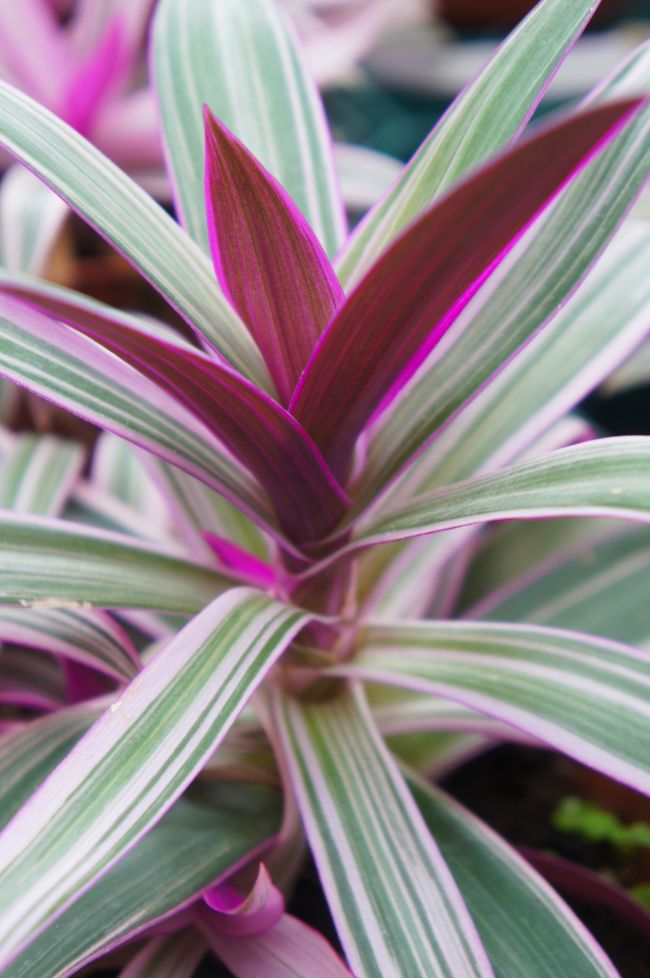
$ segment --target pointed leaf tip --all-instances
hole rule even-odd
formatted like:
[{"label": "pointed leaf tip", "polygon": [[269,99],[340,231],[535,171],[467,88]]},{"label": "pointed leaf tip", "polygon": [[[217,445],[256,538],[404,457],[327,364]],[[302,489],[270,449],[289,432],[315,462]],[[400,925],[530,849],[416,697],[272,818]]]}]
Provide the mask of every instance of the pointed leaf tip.
[{"label": "pointed leaf tip", "polygon": [[314,232],[288,194],[234,135],[204,105],[205,143],[205,189],[206,213],[211,253],[218,280],[260,347],[283,403],[287,403],[319,337],[343,300],[343,293],[328,259]]},{"label": "pointed leaf tip", "polygon": [[630,99],[599,106],[546,126],[465,179],[408,228],[373,265],[329,325],[302,376],[289,408],[314,439],[337,477],[345,478],[356,439],[378,410],[391,401],[443,337],[481,285],[493,273],[525,231],[579,171],[615,136],[642,104],[641,99]]},{"label": "pointed leaf tip", "polygon": [[243,894],[231,883],[227,880],[209,889],[203,896],[204,901],[213,912],[210,916],[210,926],[215,934],[230,938],[249,937],[265,933],[273,928],[283,916],[285,907],[283,895],[275,886],[264,864],[260,864],[257,876],[250,890]]}]

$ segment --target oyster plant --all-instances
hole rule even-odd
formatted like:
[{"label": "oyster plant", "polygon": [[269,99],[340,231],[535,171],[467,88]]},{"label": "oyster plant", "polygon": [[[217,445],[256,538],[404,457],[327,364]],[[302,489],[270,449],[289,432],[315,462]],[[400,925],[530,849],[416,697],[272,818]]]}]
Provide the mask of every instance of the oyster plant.
[{"label": "oyster plant", "polygon": [[[0,743],[2,833],[0,837],[0,958],[5,978],[56,978],[88,967],[123,967],[122,978],[194,975],[208,949],[238,978],[356,975],[360,978],[614,977],[616,970],[566,905],[510,846],[431,783],[430,777],[487,742],[511,739],[550,747],[641,791],[649,791],[648,580],[636,571],[647,558],[650,509],[650,440],[599,437],[570,410],[647,335],[649,228],[624,220],[648,173],[650,50],[642,47],[575,110],[526,128],[546,86],[596,6],[593,0],[542,0],[450,109],[386,195],[347,239],[324,116],[292,32],[272,0],[160,0],[155,13],[152,62],[178,222],[77,132],[21,91],[0,85],[0,143],[124,254],[188,325],[187,335],[16,271],[0,272],[0,368],[3,375],[106,429],[86,480],[75,450],[5,433],[0,444],[0,634],[14,679]],[[310,850],[339,936],[341,954],[284,906]]]}]

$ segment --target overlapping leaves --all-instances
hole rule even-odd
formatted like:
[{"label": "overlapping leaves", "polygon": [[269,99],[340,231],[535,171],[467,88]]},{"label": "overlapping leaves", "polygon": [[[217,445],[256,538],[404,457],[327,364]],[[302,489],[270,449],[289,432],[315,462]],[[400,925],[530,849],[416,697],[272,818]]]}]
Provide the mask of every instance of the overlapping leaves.
[{"label": "overlapping leaves", "polygon": [[[486,160],[517,135],[594,4],[544,0],[452,109],[392,192],[363,225],[339,261],[340,276],[355,289],[346,300],[328,263],[341,234],[340,207],[319,107],[293,42],[270,0],[213,6],[163,0],[155,27],[155,60],[167,145],[187,234],[80,137],[10,87],[0,87],[0,140],[126,255],[192,327],[203,352],[167,330],[11,272],[2,275],[1,361],[6,375],[157,454],[158,488],[181,518],[184,546],[54,520],[78,475],[78,457],[68,452],[49,487],[42,471],[47,452],[4,452],[4,502],[28,515],[3,514],[0,583],[7,610],[0,627],[40,654],[42,636],[50,630],[49,651],[94,667],[122,686],[116,695],[16,729],[4,739],[10,823],[0,840],[3,959],[8,975],[65,974],[193,900],[206,885],[269,842],[278,820],[273,802],[249,830],[228,812],[227,789],[201,813],[185,791],[270,671],[313,615],[262,590],[352,610],[354,578],[343,560],[378,544],[499,519],[586,515],[650,521],[648,440],[610,439],[547,454],[477,478],[477,469],[496,469],[507,424],[465,464],[441,450],[455,484],[436,482],[437,467],[422,462],[384,503],[376,498],[458,411],[458,443],[473,419],[460,413],[570,294],[607,243],[641,184],[647,153],[647,122],[628,82],[647,73],[647,54],[637,54],[589,106]],[[617,643],[525,624],[369,621],[325,651],[295,646],[274,678],[264,714],[272,743],[284,747],[285,765],[349,962],[361,976],[482,975],[551,974],[545,947],[509,939],[509,909],[520,899],[531,934],[537,926],[581,978],[613,976],[611,967],[566,911],[511,853],[447,801],[401,774],[377,733],[359,684],[379,681],[459,703],[445,714],[454,727],[500,733],[509,726],[647,790],[648,655]],[[245,976],[273,959],[278,974],[340,965],[313,937],[295,952],[296,926],[284,924],[224,957]],[[111,618],[102,633],[81,603],[180,614],[206,609],[161,649],[147,649],[144,666]],[[286,148],[260,103],[249,108],[264,64],[281,84],[273,118],[292,120]],[[148,974],[164,951],[172,963],[188,934],[148,941],[126,974]],[[299,702],[278,688],[285,678],[296,692],[338,655],[348,660],[330,670],[322,702]],[[207,211],[203,211],[202,98],[264,161],[273,178],[222,124],[207,116]],[[584,375],[613,337],[604,328],[578,356],[578,309],[572,351]],[[499,889],[490,915],[460,845]],[[638,340],[647,295],[625,302],[627,344]],[[165,640],[170,623],[136,615],[130,621]],[[507,605],[507,595],[479,595],[476,616]],[[255,566],[261,588],[233,589],[242,568]],[[211,506],[211,492],[220,492],[245,515]],[[534,581],[517,596],[535,620]],[[371,431],[365,474],[357,441]],[[188,858],[183,873],[174,871],[175,845]],[[249,96],[232,101],[239,77]],[[197,244],[211,248],[216,275]],[[568,185],[542,223],[536,219]],[[281,547],[269,545],[249,517]],[[243,808],[256,792],[241,791]]]}]

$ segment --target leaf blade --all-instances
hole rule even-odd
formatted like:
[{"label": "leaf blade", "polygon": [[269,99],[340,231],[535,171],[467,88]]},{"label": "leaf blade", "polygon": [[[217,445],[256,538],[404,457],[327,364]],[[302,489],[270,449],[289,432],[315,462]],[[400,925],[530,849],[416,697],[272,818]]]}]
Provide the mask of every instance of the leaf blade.
[{"label": "leaf blade", "polygon": [[80,610],[24,608],[17,609],[0,606],[0,641],[28,647],[62,656],[100,671],[121,682],[130,680],[140,667],[139,659],[129,639],[109,616],[97,611],[89,612]]},{"label": "leaf blade", "polygon": [[[275,713],[308,837],[348,960],[359,978],[394,978],[416,974],[449,975],[491,975],[491,970],[438,851],[411,806],[398,772],[375,731],[360,695],[346,694],[320,708],[288,701],[276,702]],[[366,887],[373,880],[373,897],[370,901]]]},{"label": "leaf blade", "polygon": [[460,94],[450,109],[428,137],[404,170],[400,179],[353,234],[341,253],[337,269],[343,283],[348,287],[354,284],[394,237],[442,192],[469,169],[496,152],[516,136],[531,115],[558,67],[579,36],[597,4],[590,0],[545,0],[512,32],[474,82]]},{"label": "leaf blade", "polygon": [[647,611],[650,600],[650,583],[644,571],[650,560],[650,531],[641,527],[606,528],[597,525],[577,543],[568,539],[554,552],[535,561],[513,577],[508,573],[502,578],[503,545],[512,550],[522,543],[532,553],[536,552],[539,527],[535,523],[518,525],[517,539],[507,532],[508,540],[495,539],[474,561],[468,583],[474,587],[489,574],[490,586],[461,611],[464,617],[525,622],[586,632],[635,646],[646,646],[650,640],[650,626]]},{"label": "leaf blade", "polygon": [[157,822],[186,787],[209,754],[214,750],[259,682],[309,616],[250,589],[238,589],[220,597],[186,627],[144,669],[7,826],[0,839],[0,901],[5,908],[2,920],[2,958],[5,964],[133,846]]},{"label": "leaf blade", "polygon": [[206,258],[165,212],[134,183],[86,140],[24,94],[0,81],[0,143],[60,195],[66,202],[122,252],[219,354],[264,388],[269,382],[261,358],[245,328],[218,289]]},{"label": "leaf blade", "polygon": [[52,436],[23,434],[15,438],[13,444],[0,461],[0,508],[19,512],[53,516],[60,514],[74,485],[79,477],[84,459],[84,454],[80,446]]},{"label": "leaf blade", "polygon": [[[441,791],[407,772],[407,781],[431,832],[438,843],[460,887],[499,978],[519,978],[523,973],[529,978],[553,978],[564,970],[578,978],[618,978],[618,973],[576,916],[530,866],[495,833]],[[517,926],[511,927],[516,918]]]},{"label": "leaf blade", "polygon": [[339,247],[345,230],[343,213],[333,165],[327,127],[318,92],[305,67],[294,34],[277,5],[266,0],[248,0],[245,10],[236,0],[223,0],[218,4],[197,4],[187,0],[165,0],[157,5],[153,39],[153,74],[158,94],[170,168],[175,176],[177,201],[185,224],[194,238],[209,252],[203,193],[203,131],[200,110],[205,103],[244,142],[295,201],[331,257]]},{"label": "leaf blade", "polygon": [[[470,299],[544,207],[638,109],[638,100],[604,105],[546,128],[465,180],[425,214],[373,266],[326,329],[305,370],[289,408],[310,433],[339,478],[347,470],[356,439],[377,409],[391,400],[412,373],[445,334]],[[531,183],[529,172],[538,172],[538,179]],[[403,281],[413,282],[406,296]]]},{"label": "leaf blade", "polygon": [[218,280],[251,331],[262,352],[283,404],[290,402],[292,393],[318,339],[343,299],[343,293],[329,262],[316,237],[290,197],[237,138],[206,107],[204,111],[206,147],[205,193],[210,247]]},{"label": "leaf blade", "polygon": [[[31,978],[36,974],[47,973],[50,978],[63,978],[115,946],[119,946],[198,898],[203,890],[270,843],[278,828],[280,816],[278,800],[274,792],[262,788],[240,785],[225,785],[217,789],[213,798],[181,798],[155,827],[114,867],[37,937],[6,969],[7,978]],[[195,944],[200,942],[195,933]]]},{"label": "leaf blade", "polygon": [[601,516],[647,522],[650,517],[650,495],[647,477],[650,461],[650,440],[641,436],[603,439],[559,450],[551,454],[519,463],[500,472],[467,480],[426,493],[382,516],[359,533],[357,545],[386,542],[471,524],[514,518],[528,519],[553,516]]},{"label": "leaf blade", "polygon": [[336,668],[337,673],[373,681],[394,681],[396,685],[450,698],[510,724],[622,782],[632,785],[638,790],[650,794],[648,698],[650,687],[650,654],[588,635],[535,626],[480,622],[389,622],[372,624],[362,630],[360,653],[351,665]]},{"label": "leaf blade", "polygon": [[196,612],[217,594],[233,584],[233,579],[204,566],[190,562],[169,549],[122,534],[96,530],[60,520],[17,515],[9,512],[0,512],[0,604],[49,607],[83,608],[85,604],[102,608],[139,607],[171,612]]}]

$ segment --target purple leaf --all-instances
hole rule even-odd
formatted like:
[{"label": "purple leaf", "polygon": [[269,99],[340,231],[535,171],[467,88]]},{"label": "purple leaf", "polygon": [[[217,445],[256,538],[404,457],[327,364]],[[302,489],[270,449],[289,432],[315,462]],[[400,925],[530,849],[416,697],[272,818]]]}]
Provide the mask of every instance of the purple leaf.
[{"label": "purple leaf", "polygon": [[205,195],[210,246],[215,270],[221,286],[252,333],[262,352],[282,402],[287,404],[320,336],[345,297],[322,246],[300,211],[278,182],[210,111],[207,105],[204,109],[205,133]]},{"label": "purple leaf", "polygon": [[621,920],[647,938],[650,931],[650,914],[646,908],[632,897],[622,886],[602,875],[581,865],[547,852],[526,847],[520,847],[519,852],[550,884],[570,897],[574,897],[586,903],[607,909],[615,919]]},{"label": "purple leaf", "polygon": [[66,681],[66,699],[69,704],[76,705],[104,695],[112,691],[114,687],[106,678],[104,674],[100,673],[78,661],[62,659],[61,665]]},{"label": "purple leaf", "polygon": [[283,528],[290,538],[299,542],[317,539],[336,525],[345,511],[346,497],[308,435],[284,409],[239,374],[173,337],[164,338],[156,331],[128,324],[49,296],[44,297],[12,285],[11,291],[22,298],[0,297],[3,314],[13,321],[22,322],[42,313],[55,316],[77,331],[91,338],[129,363],[192,411],[258,479],[273,501]]},{"label": "purple leaf", "polygon": [[451,326],[467,303],[535,218],[571,178],[615,134],[639,105],[639,99],[612,103],[560,121],[520,143],[464,181],[441,200],[403,234],[371,268],[325,331],[296,389],[289,409],[310,433],[339,478],[345,478],[356,439],[376,411],[393,397]]}]

